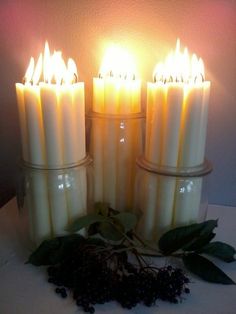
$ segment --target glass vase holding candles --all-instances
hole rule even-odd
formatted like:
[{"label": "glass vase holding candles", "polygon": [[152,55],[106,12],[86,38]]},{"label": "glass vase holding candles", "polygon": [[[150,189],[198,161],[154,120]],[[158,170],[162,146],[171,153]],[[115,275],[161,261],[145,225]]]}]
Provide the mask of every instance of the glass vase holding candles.
[{"label": "glass vase holding candles", "polygon": [[208,201],[207,194],[207,176],[212,170],[211,163],[207,160],[202,164],[196,167],[188,168],[158,167],[148,161],[142,156],[137,159],[137,171],[135,183],[135,200],[134,211],[141,214],[140,220],[137,229],[142,236],[148,240],[158,240],[162,234],[172,228],[204,221],[206,217]]},{"label": "glass vase holding candles", "polygon": [[55,236],[68,234],[67,227],[78,218],[88,213],[93,207],[93,173],[91,164],[92,160],[88,156],[76,166],[67,168],[51,169],[43,169],[30,167],[25,164],[21,165],[17,195],[17,199],[21,221],[21,235],[27,245],[32,247],[39,244],[44,240]]},{"label": "glass vase holding candles", "polygon": [[25,230],[28,230],[28,236],[34,244],[38,244],[43,240],[58,235],[64,235],[69,224],[79,217],[87,213],[90,207],[92,193],[90,189],[92,186],[89,168],[90,158],[86,157],[85,134],[85,116],[84,83],[78,81],[77,66],[71,57],[65,62],[60,51],[55,51],[51,54],[47,41],[43,52],[39,56],[37,62],[31,57],[23,82],[16,84],[16,91],[21,133],[23,167],[20,187],[23,192],[18,194],[21,215],[26,225]]},{"label": "glass vase holding candles", "polygon": [[87,122],[88,128],[87,133],[87,137],[89,152],[93,159],[94,179],[94,201],[108,203],[111,208],[123,211],[132,209],[134,200],[134,185],[136,166],[135,162],[137,157],[143,152],[144,138],[144,117],[142,113],[138,113],[122,115],[103,114],[93,112],[87,116]]}]

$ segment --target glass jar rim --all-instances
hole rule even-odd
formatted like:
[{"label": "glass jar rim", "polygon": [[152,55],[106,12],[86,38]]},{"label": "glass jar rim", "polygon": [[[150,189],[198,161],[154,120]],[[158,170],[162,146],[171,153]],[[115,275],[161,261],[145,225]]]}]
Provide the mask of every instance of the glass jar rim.
[{"label": "glass jar rim", "polygon": [[40,165],[30,163],[22,159],[19,162],[19,166],[23,168],[29,169],[40,170],[46,170],[44,171],[51,170],[58,170],[69,169],[78,167],[82,166],[86,166],[92,163],[92,159],[90,155],[88,153],[84,158],[75,163],[68,164],[64,164],[60,166],[56,166]]},{"label": "glass jar rim", "polygon": [[86,114],[86,118],[92,119],[95,118],[107,119],[122,120],[120,119],[124,120],[145,118],[145,114],[141,111],[141,112],[134,113],[122,114],[113,114],[103,113],[92,111],[90,111],[90,112]]},{"label": "glass jar rim", "polygon": [[213,169],[212,164],[209,160],[205,159],[203,163],[199,165],[192,167],[180,167],[160,166],[158,165],[150,162],[142,155],[136,159],[136,164],[141,168],[147,171],[157,174],[165,176],[178,177],[202,177],[207,175],[212,172]]}]

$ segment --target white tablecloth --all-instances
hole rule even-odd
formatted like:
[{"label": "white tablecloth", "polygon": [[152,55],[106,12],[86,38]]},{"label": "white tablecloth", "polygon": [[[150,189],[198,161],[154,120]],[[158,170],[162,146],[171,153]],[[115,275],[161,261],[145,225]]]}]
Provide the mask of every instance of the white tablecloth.
[{"label": "white tablecloth", "polygon": [[[44,268],[38,268],[24,263],[27,258],[29,253],[23,246],[17,228],[19,222],[17,212],[16,200],[13,199],[0,210],[0,314],[70,314],[83,313],[75,304],[72,298],[60,299],[54,292],[54,286],[46,282],[46,274]],[[97,305],[95,308],[97,314],[108,313],[116,314],[125,313],[136,313],[143,314],[162,313],[169,314],[173,313],[184,314],[236,314],[236,286],[231,285],[229,286],[212,284],[204,282],[191,275],[192,281],[190,285],[191,294],[186,296],[182,303],[176,305],[158,301],[156,306],[149,308],[139,305],[131,310],[123,310],[120,305],[114,302],[103,305]],[[208,218],[219,218],[219,225],[216,239],[226,242],[236,247],[236,208],[211,205],[208,211]],[[235,282],[236,280],[236,262],[228,264],[219,261],[215,261],[217,265],[223,269]]]}]

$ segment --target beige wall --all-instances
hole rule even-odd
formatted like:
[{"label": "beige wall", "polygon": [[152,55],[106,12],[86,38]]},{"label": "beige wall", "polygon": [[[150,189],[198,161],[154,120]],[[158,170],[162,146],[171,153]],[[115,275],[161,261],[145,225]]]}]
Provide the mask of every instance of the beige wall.
[{"label": "beige wall", "polygon": [[[14,177],[16,159],[19,154],[19,132],[15,96],[14,83],[21,80],[31,55],[36,56],[42,48],[46,38],[52,48],[61,49],[65,57],[73,57],[78,65],[80,78],[85,81],[87,92],[87,107],[91,99],[91,87],[92,77],[97,74],[103,51],[109,42],[116,42],[126,46],[135,56],[144,88],[146,80],[151,80],[154,64],[160,59],[175,45],[176,37],[180,38],[183,45],[188,46],[189,50],[202,57],[205,63],[207,76],[212,82],[212,89],[210,105],[207,145],[207,157],[212,160],[215,168],[210,180],[210,202],[236,205],[236,73],[236,1],[230,0],[221,1],[213,0],[198,0],[173,1],[147,0],[143,1],[125,0],[83,0],[13,1],[1,0],[0,5],[0,137],[1,148],[0,165],[0,182],[4,183],[6,179],[6,172]],[[8,186],[13,181],[8,178]],[[145,100],[145,89],[143,99]]]}]

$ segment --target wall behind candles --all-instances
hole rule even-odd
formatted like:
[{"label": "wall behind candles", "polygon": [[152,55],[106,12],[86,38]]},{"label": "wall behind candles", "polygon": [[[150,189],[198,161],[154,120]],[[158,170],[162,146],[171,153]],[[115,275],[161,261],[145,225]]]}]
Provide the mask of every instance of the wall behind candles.
[{"label": "wall behind candles", "polygon": [[[10,192],[14,188],[16,175],[17,161],[20,154],[20,137],[14,83],[20,81],[26,69],[31,55],[36,56],[42,50],[45,40],[49,41],[50,47],[62,50],[65,57],[73,57],[77,63],[80,79],[86,82],[86,104],[88,109],[91,101],[91,95],[92,77],[97,74],[100,62],[104,51],[109,42],[116,42],[126,46],[135,57],[140,75],[144,81],[152,79],[152,73],[155,63],[164,57],[175,46],[176,38],[180,38],[182,43],[204,60],[208,80],[212,81],[206,155],[214,164],[214,171],[210,178],[209,202],[235,206],[236,202],[236,86],[236,1],[228,0],[176,1],[144,0],[137,1],[131,0],[67,0],[33,1],[5,0],[0,2],[0,135],[0,196]],[[145,88],[142,98],[145,102]]]}]

